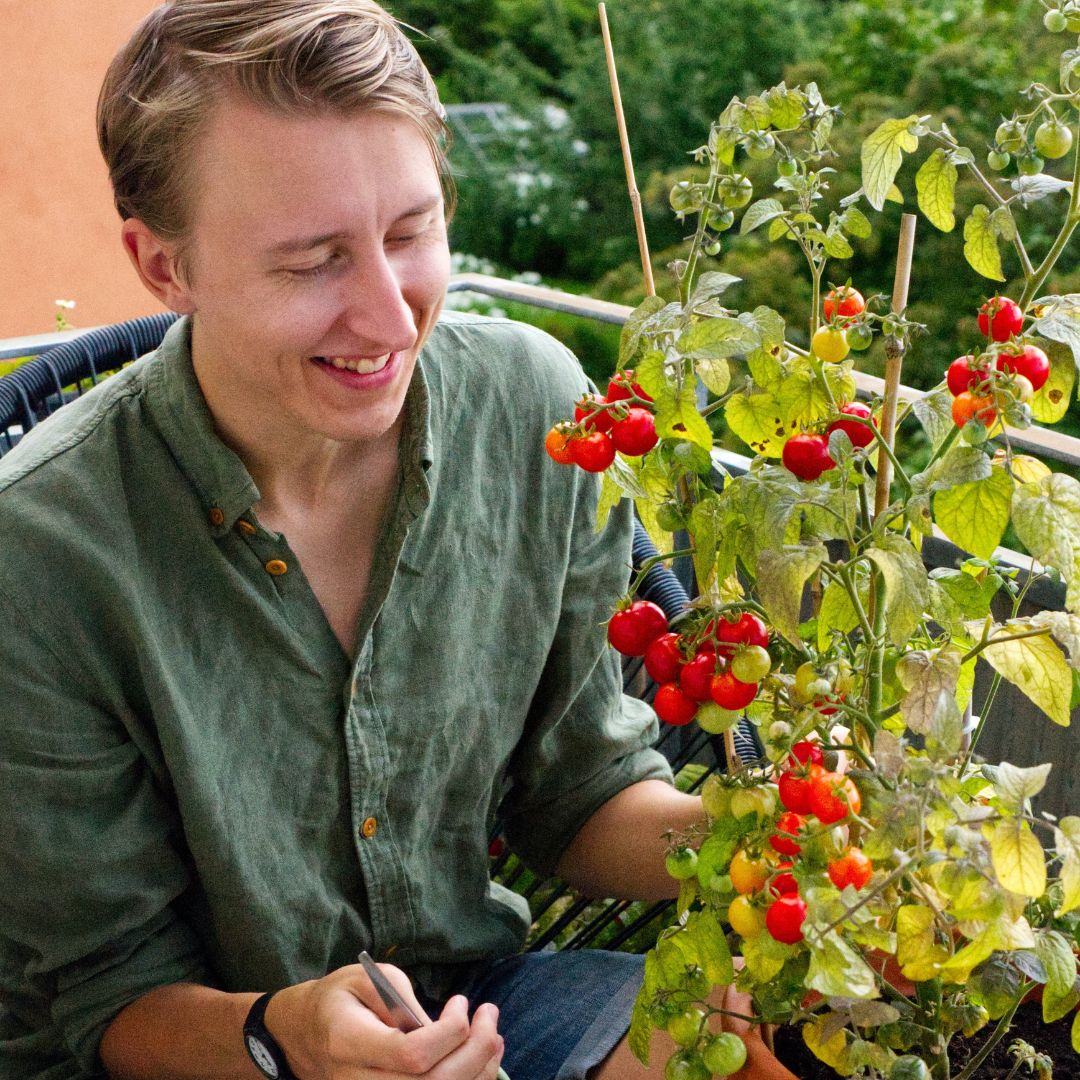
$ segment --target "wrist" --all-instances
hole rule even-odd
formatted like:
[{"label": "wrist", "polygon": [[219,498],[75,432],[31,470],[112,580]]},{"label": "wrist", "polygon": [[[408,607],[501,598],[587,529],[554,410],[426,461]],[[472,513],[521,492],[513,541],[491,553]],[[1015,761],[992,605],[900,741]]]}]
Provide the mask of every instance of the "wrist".
[{"label": "wrist", "polygon": [[285,1056],[291,1070],[299,1076],[310,1074],[311,1069],[310,1055],[306,1051],[304,1034],[310,1030],[310,1018],[307,1018],[306,1001],[311,981],[283,988],[274,993],[267,1004],[263,1019],[263,1024]]}]

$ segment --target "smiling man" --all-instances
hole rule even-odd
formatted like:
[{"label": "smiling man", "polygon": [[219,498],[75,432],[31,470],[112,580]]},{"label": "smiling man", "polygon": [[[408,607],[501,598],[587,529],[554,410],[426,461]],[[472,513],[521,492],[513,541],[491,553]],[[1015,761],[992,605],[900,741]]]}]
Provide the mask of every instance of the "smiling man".
[{"label": "smiling man", "polygon": [[[670,895],[662,833],[700,818],[700,801],[672,790],[665,762],[650,748],[656,724],[647,707],[621,698],[618,662],[604,645],[602,623],[628,578],[629,520],[625,506],[594,534],[595,478],[553,467],[540,448],[547,428],[586,387],[577,362],[543,333],[504,321],[441,313],[449,273],[441,112],[431,81],[397,24],[371,0],[175,0],[151,13],[112,64],[99,103],[99,132],[131,261],[149,290],[182,317],[159,348],[37,428],[0,465],[0,1077],[63,1078],[494,1078],[502,1061],[515,1080],[644,1076],[624,1044],[641,958],[605,953],[518,955],[529,921],[523,901],[488,880],[487,833],[498,814],[523,858],[597,893],[648,898]],[[412,1007],[435,1018],[419,1032],[399,1033],[355,959],[362,948],[376,956]]]}]

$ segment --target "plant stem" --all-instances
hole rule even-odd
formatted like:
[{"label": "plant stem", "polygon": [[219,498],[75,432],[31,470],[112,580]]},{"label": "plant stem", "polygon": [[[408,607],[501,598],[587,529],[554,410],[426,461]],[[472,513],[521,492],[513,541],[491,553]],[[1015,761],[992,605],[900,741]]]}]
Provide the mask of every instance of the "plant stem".
[{"label": "plant stem", "polygon": [[720,175],[714,161],[710,173],[709,186],[702,209],[699,214],[697,227],[691,248],[685,273],[680,284],[681,301],[684,308],[689,304],[693,282],[700,256],[711,206],[715,201],[720,179]]},{"label": "plant stem", "polygon": [[659,553],[646,559],[642,564],[628,591],[629,595],[635,595],[649,572],[655,566],[664,561],[691,555],[695,552],[693,548],[687,548],[665,553]]},{"label": "plant stem", "polygon": [[980,1049],[956,1077],[955,1080],[970,1080],[975,1074],[977,1070],[1008,1031],[1013,1017],[1031,984],[1025,984],[1011,1007],[999,1020],[994,1031]]}]

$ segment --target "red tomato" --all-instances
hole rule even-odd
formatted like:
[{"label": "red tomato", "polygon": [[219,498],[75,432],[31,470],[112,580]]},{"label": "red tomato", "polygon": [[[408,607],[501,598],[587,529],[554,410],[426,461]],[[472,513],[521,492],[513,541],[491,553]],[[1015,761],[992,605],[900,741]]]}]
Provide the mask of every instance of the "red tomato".
[{"label": "red tomato", "polygon": [[827,293],[824,299],[823,308],[826,321],[832,320],[834,313],[844,318],[854,317],[862,313],[865,309],[865,302],[863,296],[857,290],[850,286],[842,286]]},{"label": "red tomato", "polygon": [[769,885],[770,892],[777,896],[798,893],[798,884],[794,876],[790,871],[793,863],[785,860],[780,862],[777,868],[779,872],[774,875]]},{"label": "red tomato", "polygon": [[689,698],[675,683],[668,683],[658,688],[653,703],[653,707],[659,718],[666,723],[676,726],[683,726],[689,723],[697,713],[698,703]]},{"label": "red tomato", "polygon": [[678,646],[679,634],[671,632],[660,635],[649,644],[644,654],[644,665],[650,677],[658,684],[676,681],[683,659]]},{"label": "red tomato", "polygon": [[564,432],[557,427],[552,427],[548,432],[545,438],[545,450],[552,459],[561,464],[571,464],[573,459],[570,452],[568,439]]},{"label": "red tomato", "polygon": [[766,913],[766,928],[773,938],[783,943],[794,944],[803,939],[801,927],[805,919],[807,910],[805,902],[795,893],[780,896],[771,904]]},{"label": "red tomato", "polygon": [[955,397],[964,392],[975,389],[987,376],[986,370],[975,366],[975,358],[971,355],[960,356],[950,364],[946,372],[946,379],[949,390]]},{"label": "red tomato", "polygon": [[1012,299],[1004,297],[995,297],[983,304],[978,317],[978,324],[981,332],[996,342],[1003,342],[1019,332],[1023,323],[1023,311]]},{"label": "red tomato", "polygon": [[679,674],[679,684],[688,697],[698,702],[710,701],[712,680],[716,672],[716,655],[705,652],[700,654],[683,666]]},{"label": "red tomato", "polygon": [[629,456],[639,456],[646,453],[654,447],[659,440],[656,430],[653,416],[647,409],[639,407],[631,407],[626,418],[615,423],[611,430],[611,437],[617,450]]},{"label": "red tomato", "polygon": [[729,672],[725,671],[713,677],[710,690],[712,699],[718,705],[731,711],[738,711],[744,708],[752,702],[758,693],[758,684],[749,684],[739,681]]},{"label": "red tomato", "polygon": [[801,845],[792,837],[800,832],[804,823],[804,819],[800,814],[790,811],[785,811],[778,819],[775,833],[769,839],[770,846],[780,854],[795,855],[801,851]]},{"label": "red tomato", "polygon": [[596,407],[605,403],[598,395],[587,394],[576,404],[574,418],[576,423],[584,420],[586,430],[605,432],[610,431],[615,421],[611,410],[603,410]]},{"label": "red tomato", "polygon": [[640,385],[633,381],[633,371],[617,372],[608,383],[607,392],[607,401],[611,402],[628,399],[634,395],[647,401],[653,401],[652,397],[643,390]]},{"label": "red tomato", "polygon": [[818,743],[807,740],[797,741],[792,747],[791,754],[788,761],[788,766],[794,768],[798,764],[823,765],[824,758],[822,748]]},{"label": "red tomato", "polygon": [[809,795],[809,783],[806,777],[793,770],[789,770],[782,773],[779,778],[778,787],[780,801],[785,808],[798,814],[805,814],[810,812]]},{"label": "red tomato", "polygon": [[715,625],[716,638],[722,643],[752,645],[767,648],[769,640],[769,631],[763,620],[752,612],[742,612],[736,621],[732,622],[725,618],[718,619]]},{"label": "red tomato", "polygon": [[782,464],[800,480],[809,481],[815,480],[824,472],[836,466],[828,453],[828,442],[822,435],[800,434],[791,437],[785,444],[782,451]]},{"label": "red tomato", "polygon": [[952,417],[957,427],[963,427],[973,419],[977,419],[988,428],[992,426],[996,418],[997,414],[991,397],[978,396],[972,392],[968,391],[957,396],[954,400],[952,406]]},{"label": "red tomato", "polygon": [[811,811],[823,824],[831,824],[846,818],[849,812],[857,814],[861,808],[861,797],[853,781],[843,775],[822,769],[812,769],[809,782],[810,786],[809,796]]},{"label": "red tomato", "polygon": [[[827,436],[836,430],[841,430],[846,433],[855,448],[864,448],[874,442],[874,434],[870,428],[860,423],[854,421],[839,419],[832,423],[827,430]],[[871,420],[877,426],[872,417],[872,412],[868,405],[858,402],[851,402],[840,407],[840,413],[847,416],[855,416]]]},{"label": "red tomato", "polygon": [[569,452],[572,461],[587,472],[603,472],[615,459],[616,450],[610,436],[602,432],[594,432],[572,439],[569,444]]},{"label": "red tomato", "polygon": [[651,643],[667,631],[668,625],[666,616],[661,608],[651,601],[635,600],[626,608],[615,613],[608,622],[607,636],[609,642],[616,650],[625,655],[640,656],[644,654]]},{"label": "red tomato", "polygon": [[1034,391],[1038,391],[1049,378],[1051,367],[1047,354],[1041,349],[1032,345],[1025,345],[1020,354],[1001,353],[997,359],[996,364],[998,371],[1011,372],[1023,376],[1029,380]]},{"label": "red tomato", "polygon": [[843,855],[828,864],[827,872],[834,885],[841,890],[851,884],[856,890],[863,888],[871,879],[873,868],[871,860],[857,847],[849,847]]}]

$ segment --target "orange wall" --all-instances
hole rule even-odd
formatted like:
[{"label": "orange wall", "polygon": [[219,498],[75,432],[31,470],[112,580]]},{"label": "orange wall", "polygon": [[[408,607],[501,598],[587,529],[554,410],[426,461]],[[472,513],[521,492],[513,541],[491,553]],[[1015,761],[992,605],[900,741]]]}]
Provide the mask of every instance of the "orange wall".
[{"label": "orange wall", "polygon": [[96,145],[94,111],[98,90],[109,60],[144,14],[156,6],[155,0],[0,0],[0,207],[0,338],[52,331],[57,298],[76,300],[77,307],[67,315],[74,326],[87,327],[161,310],[139,282],[119,245],[119,219],[112,204],[107,174]]}]

